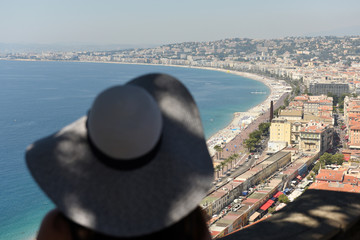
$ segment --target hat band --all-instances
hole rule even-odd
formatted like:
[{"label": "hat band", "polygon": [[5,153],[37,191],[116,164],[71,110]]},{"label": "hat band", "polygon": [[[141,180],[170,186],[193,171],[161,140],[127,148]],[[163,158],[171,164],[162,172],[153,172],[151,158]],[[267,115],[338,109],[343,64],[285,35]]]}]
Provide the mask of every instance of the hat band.
[{"label": "hat band", "polygon": [[[87,129],[87,138],[90,148],[92,152],[97,158],[100,162],[109,167],[117,170],[121,170],[128,171],[137,169],[142,167],[146,165],[150,162],[152,161],[157,154],[160,148],[162,140],[162,133],[159,138],[159,139],[154,147],[148,152],[136,158],[128,159],[113,158],[102,151],[96,146],[89,135],[89,131]],[[86,123],[86,128],[88,128],[88,120]]]}]

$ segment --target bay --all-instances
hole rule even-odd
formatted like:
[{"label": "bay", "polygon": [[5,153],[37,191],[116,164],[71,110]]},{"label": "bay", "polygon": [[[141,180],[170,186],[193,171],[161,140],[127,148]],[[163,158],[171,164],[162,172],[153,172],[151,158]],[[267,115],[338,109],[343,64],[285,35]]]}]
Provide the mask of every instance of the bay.
[{"label": "bay", "polygon": [[[270,92],[269,88],[260,82],[223,72],[191,68],[145,65],[135,65],[96,63],[64,62],[40,62],[0,61],[0,225],[0,239],[29,239],[34,236],[43,216],[53,205],[35,184],[26,167],[24,157],[26,147],[34,141],[52,133],[87,113],[95,96],[103,90],[113,85],[125,83],[131,79],[147,73],[167,73],[181,80],[193,95],[199,107],[205,133],[207,138],[227,125],[231,120],[234,112],[247,110],[265,100]],[[267,92],[263,95],[250,93],[255,91]]]}]

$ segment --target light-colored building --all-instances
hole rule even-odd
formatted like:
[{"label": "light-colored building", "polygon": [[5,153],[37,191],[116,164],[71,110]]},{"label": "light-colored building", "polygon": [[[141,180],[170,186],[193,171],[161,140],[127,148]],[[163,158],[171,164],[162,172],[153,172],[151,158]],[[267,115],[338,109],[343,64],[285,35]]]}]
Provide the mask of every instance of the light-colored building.
[{"label": "light-colored building", "polygon": [[298,144],[300,141],[300,131],[302,127],[302,125],[303,125],[301,121],[296,121],[292,122],[291,130],[292,128],[291,135],[291,143],[293,143]]},{"label": "light-colored building", "polygon": [[360,124],[358,121],[357,124],[352,124],[354,125],[349,126],[348,132],[349,134],[349,138],[348,145],[350,149],[360,149]]},{"label": "light-colored building", "polygon": [[304,102],[300,101],[291,101],[289,104],[288,109],[291,110],[296,110],[303,111],[304,106]]},{"label": "light-colored building", "polygon": [[344,100],[344,114],[345,122],[348,128],[349,128],[349,123],[352,119],[353,120],[360,118],[360,97],[354,98],[346,96]]},{"label": "light-colored building", "polygon": [[287,142],[283,141],[269,141],[268,144],[267,150],[267,154],[273,154],[281,150],[282,150],[288,146]]},{"label": "light-colored building", "polygon": [[334,124],[334,118],[325,113],[321,115],[320,116],[320,113],[316,114],[304,114],[304,118],[303,119],[305,123],[312,121],[323,122],[327,124]]},{"label": "light-colored building", "polygon": [[300,139],[299,150],[316,152],[319,151],[321,155],[322,154],[332,146],[333,134],[333,129],[332,125],[326,124],[322,122],[311,121],[303,127],[300,131]]},{"label": "light-colored building", "polygon": [[320,105],[319,101],[309,101],[304,103],[304,114],[318,114],[319,109]]},{"label": "light-colored building", "polygon": [[281,118],[285,119],[289,121],[297,121],[302,119],[303,118],[303,114],[302,110],[291,110],[286,109],[279,111],[279,118]]},{"label": "light-colored building", "polygon": [[280,118],[276,118],[272,120],[270,127],[270,137],[269,141],[272,142],[285,142],[290,145],[291,143],[291,122],[290,122],[286,119]]},{"label": "light-colored building", "polygon": [[291,126],[292,126],[291,122],[285,119],[281,118],[276,118],[272,120],[270,127],[270,138],[268,144],[268,148],[267,152],[268,154],[272,154],[277,152],[283,149],[290,144],[291,144]]}]

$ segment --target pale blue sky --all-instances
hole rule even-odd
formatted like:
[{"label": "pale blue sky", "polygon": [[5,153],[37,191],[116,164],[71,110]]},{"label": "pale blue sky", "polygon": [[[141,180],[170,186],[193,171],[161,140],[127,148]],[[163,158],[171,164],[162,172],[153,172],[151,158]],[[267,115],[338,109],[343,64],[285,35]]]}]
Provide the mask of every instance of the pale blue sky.
[{"label": "pale blue sky", "polygon": [[356,34],[360,35],[360,0],[354,0],[249,0],[245,1],[239,0],[190,0],[96,0],[0,0],[0,43],[29,43],[52,44],[57,43],[68,44],[75,43],[98,44],[161,44],[190,41],[209,41],[233,37],[264,38],[278,38],[288,36],[302,36],[312,34]]}]

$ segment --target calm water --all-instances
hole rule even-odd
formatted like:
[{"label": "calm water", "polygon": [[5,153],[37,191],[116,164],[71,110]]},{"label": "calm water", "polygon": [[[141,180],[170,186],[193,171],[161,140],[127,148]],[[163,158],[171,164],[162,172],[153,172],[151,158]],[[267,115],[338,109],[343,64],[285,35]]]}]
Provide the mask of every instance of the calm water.
[{"label": "calm water", "polygon": [[207,138],[231,122],[232,113],[238,111],[245,111],[263,101],[268,95],[251,94],[252,91],[260,91],[269,93],[269,89],[259,82],[223,72],[195,69],[158,66],[112,64],[92,63],[40,62],[26,62],[0,61],[0,224],[0,239],[29,239],[34,235],[44,214],[53,206],[32,180],[26,168],[24,161],[24,153],[26,146],[39,138],[50,134],[80,117],[86,114],[95,96],[101,91],[116,84],[122,84],[133,78],[146,73],[159,72],[171,74],[182,81],[192,93],[199,107]]}]

